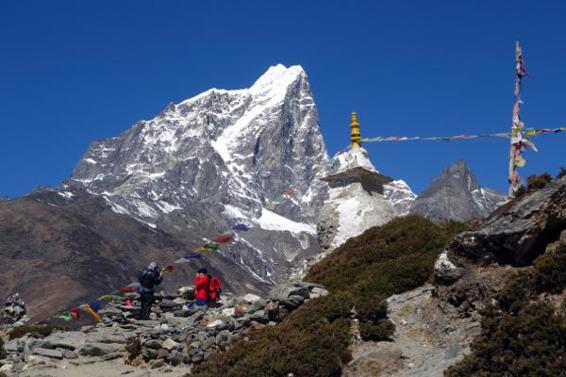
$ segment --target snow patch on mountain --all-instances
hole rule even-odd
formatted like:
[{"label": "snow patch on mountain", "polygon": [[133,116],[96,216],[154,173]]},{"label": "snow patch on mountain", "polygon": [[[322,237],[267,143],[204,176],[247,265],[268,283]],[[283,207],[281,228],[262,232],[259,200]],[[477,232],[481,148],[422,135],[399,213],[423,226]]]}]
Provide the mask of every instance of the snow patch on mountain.
[{"label": "snow patch on mountain", "polygon": [[261,216],[258,220],[257,218],[257,223],[261,228],[266,230],[281,231],[288,231],[297,234],[306,233],[314,235],[316,234],[315,226],[311,224],[295,222],[267,209],[263,208]]},{"label": "snow patch on mountain", "polygon": [[411,189],[405,181],[401,180],[395,180],[388,183],[383,186],[383,194],[385,198],[393,207],[398,217],[399,216],[404,216],[408,214],[411,206],[417,197],[417,196]]}]

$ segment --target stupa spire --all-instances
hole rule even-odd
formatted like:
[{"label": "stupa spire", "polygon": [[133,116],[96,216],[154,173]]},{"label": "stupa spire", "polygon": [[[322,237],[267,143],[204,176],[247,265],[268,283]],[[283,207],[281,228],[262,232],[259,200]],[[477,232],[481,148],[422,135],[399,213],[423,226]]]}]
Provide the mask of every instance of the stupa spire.
[{"label": "stupa spire", "polygon": [[360,140],[362,140],[362,138],[360,134],[360,123],[358,123],[358,114],[354,111],[353,110],[350,120],[350,140],[352,144],[351,145],[352,149],[355,149],[360,147]]},{"label": "stupa spire", "polygon": [[361,137],[360,132],[360,125],[358,121],[357,113],[352,111],[351,116],[351,120],[350,124],[351,132],[351,148],[354,149],[359,148],[360,146]]}]

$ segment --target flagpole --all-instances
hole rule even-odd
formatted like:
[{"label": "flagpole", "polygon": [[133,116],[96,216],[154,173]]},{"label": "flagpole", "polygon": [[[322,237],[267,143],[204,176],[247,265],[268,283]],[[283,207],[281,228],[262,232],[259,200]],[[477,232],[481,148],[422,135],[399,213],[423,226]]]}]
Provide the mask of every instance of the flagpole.
[{"label": "flagpole", "polygon": [[509,197],[513,197],[520,186],[521,181],[517,173],[517,167],[525,163],[522,159],[521,154],[523,147],[522,139],[523,140],[522,130],[524,129],[524,124],[520,119],[521,93],[522,79],[526,74],[526,70],[519,41],[516,41],[515,48],[515,69],[516,73],[514,93],[514,101],[510,142],[509,163],[509,174],[508,178],[509,186]]}]

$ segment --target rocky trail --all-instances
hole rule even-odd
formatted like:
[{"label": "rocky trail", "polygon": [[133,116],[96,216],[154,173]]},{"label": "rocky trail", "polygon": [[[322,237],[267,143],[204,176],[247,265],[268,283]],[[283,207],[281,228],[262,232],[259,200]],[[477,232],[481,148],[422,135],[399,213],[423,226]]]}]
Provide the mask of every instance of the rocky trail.
[{"label": "rocky trail", "polygon": [[235,341],[245,339],[252,332],[266,326],[273,326],[288,314],[308,300],[326,295],[327,291],[319,285],[301,282],[294,282],[275,286],[266,300],[250,293],[241,298],[225,292],[218,306],[204,311],[190,305],[193,293],[192,287],[184,287],[174,294],[163,293],[156,296],[158,303],[153,307],[152,320],[140,321],[136,319],[139,305],[124,305],[124,301],[137,299],[137,293],[129,293],[122,299],[116,299],[99,312],[103,319],[94,326],[83,326],[80,331],[56,331],[47,336],[31,333],[9,341],[4,345],[9,357],[1,361],[0,371],[9,376],[93,376],[182,376],[190,372],[192,368],[210,357],[213,353],[223,350]]},{"label": "rocky trail", "polygon": [[455,307],[435,298],[435,286],[427,285],[402,294],[392,296],[387,300],[389,307],[389,319],[396,325],[396,331],[392,342],[373,342],[355,341],[352,346],[353,360],[345,369],[343,376],[348,377],[392,376],[402,377],[433,376],[442,376],[445,369],[459,360],[467,353],[469,344],[475,335],[479,333],[480,328],[478,315],[464,317]]}]

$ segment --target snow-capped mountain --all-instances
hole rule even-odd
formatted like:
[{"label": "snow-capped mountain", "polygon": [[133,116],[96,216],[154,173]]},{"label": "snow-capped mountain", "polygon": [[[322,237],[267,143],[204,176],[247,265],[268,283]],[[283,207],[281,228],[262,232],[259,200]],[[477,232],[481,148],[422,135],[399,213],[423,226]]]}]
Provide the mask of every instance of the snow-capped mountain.
[{"label": "snow-capped mountain", "polygon": [[462,159],[443,171],[442,175],[436,178],[425,191],[416,198],[410,209],[411,214],[420,214],[434,221],[442,221],[449,220],[464,221],[485,218],[506,201],[506,196],[495,190],[480,187],[479,182]]},{"label": "snow-capped mountain", "polygon": [[413,192],[406,182],[402,180],[393,180],[383,186],[383,194],[385,198],[393,207],[398,217],[399,216],[404,216],[408,214],[411,206],[418,196]]},{"label": "snow-capped mountain", "polygon": [[[324,172],[328,157],[319,127],[316,108],[306,73],[300,66],[285,67],[278,65],[270,68],[248,89],[230,90],[212,89],[177,104],[171,103],[155,118],[138,122],[118,137],[93,142],[76,167],[66,185],[82,187],[89,192],[103,197],[116,212],[127,214],[153,227],[157,227],[182,238],[188,234],[212,238],[238,221],[252,225],[253,231],[238,234],[235,242],[223,249],[223,253],[245,267],[261,281],[275,281],[285,265],[297,256],[319,250],[314,238],[316,213],[327,194],[326,184],[318,179]],[[281,195],[289,188],[291,193],[281,199]]]}]

